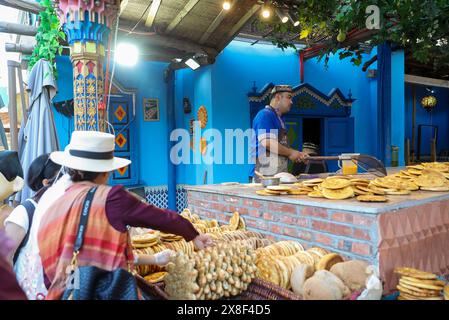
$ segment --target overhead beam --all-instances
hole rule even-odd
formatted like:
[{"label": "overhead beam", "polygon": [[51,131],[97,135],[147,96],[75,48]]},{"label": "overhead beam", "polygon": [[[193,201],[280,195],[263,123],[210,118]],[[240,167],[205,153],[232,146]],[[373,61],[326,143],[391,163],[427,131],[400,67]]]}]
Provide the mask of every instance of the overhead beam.
[{"label": "overhead beam", "polygon": [[[130,35],[141,43],[145,45],[152,45],[160,47],[170,48],[187,52],[192,53],[204,53],[215,57],[219,52],[214,48],[197,44],[193,42],[179,39],[172,37],[161,35],[156,34],[148,36],[143,36],[136,33],[135,34],[131,33]],[[125,26],[127,24],[122,24]],[[129,39],[128,37],[125,38]]]},{"label": "overhead beam", "polygon": [[447,80],[438,79],[425,77],[417,76],[413,75],[405,74],[405,82],[408,83],[423,85],[437,87],[449,88],[449,81]]},{"label": "overhead beam", "polygon": [[32,13],[37,14],[41,11],[45,10],[44,9],[40,4],[33,0],[0,0],[0,5],[3,5],[9,7]]},{"label": "overhead beam", "polygon": [[153,24],[158,11],[161,3],[161,0],[153,0],[148,14],[147,18],[145,22],[145,26],[149,28],[151,28]]},{"label": "overhead beam", "polygon": [[119,15],[119,16],[125,11],[127,6],[129,2],[129,0],[122,0],[120,4]]},{"label": "overhead beam", "polygon": [[8,52],[17,52],[25,54],[27,54],[27,55],[32,53],[34,49],[34,47],[33,45],[25,44],[7,43],[5,43],[5,51]]},{"label": "overhead beam", "polygon": [[37,27],[20,24],[7,22],[0,22],[0,32],[3,33],[17,34],[21,35],[34,36],[37,34]]},{"label": "overhead beam", "polygon": [[[210,25],[199,41],[200,44],[202,44],[206,42],[209,38],[211,35],[217,28],[221,23],[225,17],[227,12],[226,10],[222,9],[220,12]],[[231,3],[231,7],[232,9],[232,5],[235,3]]]},{"label": "overhead beam", "polygon": [[225,39],[220,43],[219,47],[220,51],[233,39],[247,22],[253,17],[256,12],[260,10],[261,6],[260,4],[254,4],[251,8],[234,26],[226,35]]},{"label": "overhead beam", "polygon": [[176,27],[182,20],[193,8],[199,1],[200,0],[189,0],[189,1],[176,17],[174,18],[165,31],[165,33],[169,34],[172,30],[176,28]]}]

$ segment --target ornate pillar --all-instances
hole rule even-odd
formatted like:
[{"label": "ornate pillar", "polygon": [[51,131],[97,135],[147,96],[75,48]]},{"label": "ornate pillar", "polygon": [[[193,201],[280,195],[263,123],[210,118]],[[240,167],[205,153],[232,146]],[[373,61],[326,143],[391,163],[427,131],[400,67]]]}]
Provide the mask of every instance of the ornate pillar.
[{"label": "ornate pillar", "polygon": [[106,101],[104,95],[104,79],[103,64],[105,57],[105,49],[110,31],[116,20],[120,0],[56,0],[55,2],[63,29],[67,36],[67,40],[70,46],[70,55],[73,68],[74,110],[74,124],[75,130],[87,130],[106,131]]}]

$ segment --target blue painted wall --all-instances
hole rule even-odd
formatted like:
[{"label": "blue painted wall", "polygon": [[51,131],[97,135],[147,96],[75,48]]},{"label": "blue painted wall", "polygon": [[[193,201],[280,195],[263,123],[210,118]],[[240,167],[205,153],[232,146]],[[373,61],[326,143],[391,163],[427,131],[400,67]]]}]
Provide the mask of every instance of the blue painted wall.
[{"label": "blue painted wall", "polygon": [[[416,90],[416,128],[415,133],[416,137],[415,152],[417,152],[418,134],[418,125],[434,125],[438,126],[437,146],[437,153],[445,150],[449,150],[449,88],[433,87],[428,87],[434,90],[433,94],[437,99],[437,105],[431,113],[429,113],[422,107],[421,102],[422,98],[430,94],[423,85],[413,85],[407,83],[405,86],[405,134],[406,138],[410,139],[410,144],[412,137],[412,119],[413,101],[412,86],[415,86]],[[430,155],[430,145],[428,140],[421,144],[421,154]],[[414,147],[410,146],[411,150]]]},{"label": "blue painted wall", "polygon": [[[377,79],[367,78],[367,73],[362,71],[362,67],[353,66],[349,59],[340,60],[337,54],[330,57],[328,69],[324,68],[324,62],[318,62],[317,58],[311,59],[306,61],[304,71],[305,76],[304,82],[308,83],[325,93],[329,93],[333,88],[338,87],[346,96],[351,89],[352,97],[357,100],[353,104],[351,114],[355,121],[355,152],[360,153],[375,154],[376,141],[372,138],[376,136],[376,123],[374,115],[377,109],[376,99],[377,91]],[[370,55],[363,55],[363,63],[377,53],[375,48]],[[377,68],[377,64],[372,64],[369,69]]]},{"label": "blue painted wall", "polygon": [[[125,88],[136,88],[138,92],[136,96],[136,117],[135,117],[137,132],[137,150],[139,162],[139,177],[142,184],[150,186],[167,184],[168,156],[166,150],[169,137],[167,126],[167,105],[166,101],[167,89],[164,79],[164,70],[168,67],[166,63],[141,61],[133,67],[125,67],[116,65],[114,78],[118,80]],[[57,57],[57,64],[59,76],[57,83],[58,85],[58,92],[53,101],[57,102],[73,98],[73,85],[72,78],[73,76],[71,64],[69,57],[64,56],[62,57]],[[55,111],[55,121],[62,150],[67,145],[70,139],[70,135],[73,130],[73,119],[69,119]],[[142,108],[143,98],[158,98],[160,110],[160,121],[152,122],[145,122],[143,119],[143,113]]]},{"label": "blue painted wall", "polygon": [[[73,74],[72,67],[69,56],[57,56],[56,59],[58,75],[57,84],[57,94],[52,101],[56,102],[68,100],[73,98]],[[66,117],[58,112],[53,108],[54,117],[60,145],[61,150],[63,150],[69,142],[71,134],[74,129],[73,117],[71,118]]]},{"label": "blue painted wall", "polygon": [[[392,146],[399,146],[399,166],[405,165],[404,156],[405,120],[405,104],[404,73],[405,69],[404,50],[393,51],[391,63],[392,68],[391,77],[392,77],[391,84],[391,135],[391,142]],[[391,165],[387,163],[386,165]]]},{"label": "blue painted wall", "polygon": [[[270,45],[260,44],[252,45],[248,42],[232,41],[217,58],[216,63],[196,70],[184,69],[175,72],[175,127],[189,130],[191,118],[197,119],[198,108],[203,104],[208,112],[208,122],[205,130],[213,128],[217,129],[224,135],[224,129],[247,129],[251,127],[247,94],[252,90],[254,80],[258,91],[269,82],[296,86],[300,81],[298,55],[292,50],[283,51]],[[167,88],[163,77],[167,64],[163,63],[142,61],[132,68],[127,68],[117,65],[115,76],[123,86],[137,89],[136,106],[136,121],[138,133],[138,153],[140,168],[139,172],[141,183],[147,185],[166,185],[169,156],[166,151],[169,137],[167,126]],[[309,83],[325,93],[336,87],[340,88],[346,96],[351,89],[353,97],[357,99],[352,108],[352,115],[355,119],[355,152],[375,154],[376,147],[377,91],[377,80],[368,78],[361,68],[353,66],[349,60],[340,61],[337,55],[330,58],[328,70],[314,59],[305,62],[305,82]],[[176,167],[177,184],[202,184],[207,170],[207,183],[218,183],[226,181],[247,182],[249,164],[235,165],[222,164],[208,165],[203,163],[198,165],[192,164],[181,164]],[[71,64],[68,57],[58,57],[57,62],[60,76],[58,80],[59,91],[55,101],[59,101],[71,98],[73,94]],[[160,107],[160,122],[143,122],[142,102],[144,98],[158,98]],[[67,144],[74,123],[57,113],[55,117],[62,148]],[[193,111],[188,115],[183,112],[183,97],[189,98]],[[371,54],[364,57],[364,62],[376,53],[376,49]],[[189,149],[190,161],[194,159],[193,152]],[[222,152],[224,161],[225,149],[223,144]],[[369,68],[376,68],[376,63]]]}]

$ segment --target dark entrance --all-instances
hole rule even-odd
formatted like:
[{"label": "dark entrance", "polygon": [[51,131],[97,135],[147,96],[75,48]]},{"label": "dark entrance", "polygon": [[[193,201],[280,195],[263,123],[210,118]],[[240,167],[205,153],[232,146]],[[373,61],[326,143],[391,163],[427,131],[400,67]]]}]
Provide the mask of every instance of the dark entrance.
[{"label": "dark entrance", "polygon": [[322,154],[322,148],[321,129],[322,119],[320,118],[303,118],[302,131],[302,143],[309,142],[309,143],[313,143],[318,146],[319,146],[319,154]]}]

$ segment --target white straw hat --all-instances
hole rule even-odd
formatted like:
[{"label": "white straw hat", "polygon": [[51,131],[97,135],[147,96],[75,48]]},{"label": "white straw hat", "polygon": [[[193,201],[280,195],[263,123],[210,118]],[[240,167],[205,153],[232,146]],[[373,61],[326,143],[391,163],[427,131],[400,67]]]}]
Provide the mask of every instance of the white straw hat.
[{"label": "white straw hat", "polygon": [[122,158],[114,157],[113,154],[115,147],[115,137],[111,134],[95,131],[74,131],[72,134],[70,143],[63,152],[61,151],[52,152],[50,156],[51,160],[56,163],[66,167],[78,170],[94,172],[108,172],[128,166],[131,162],[130,160]]}]

